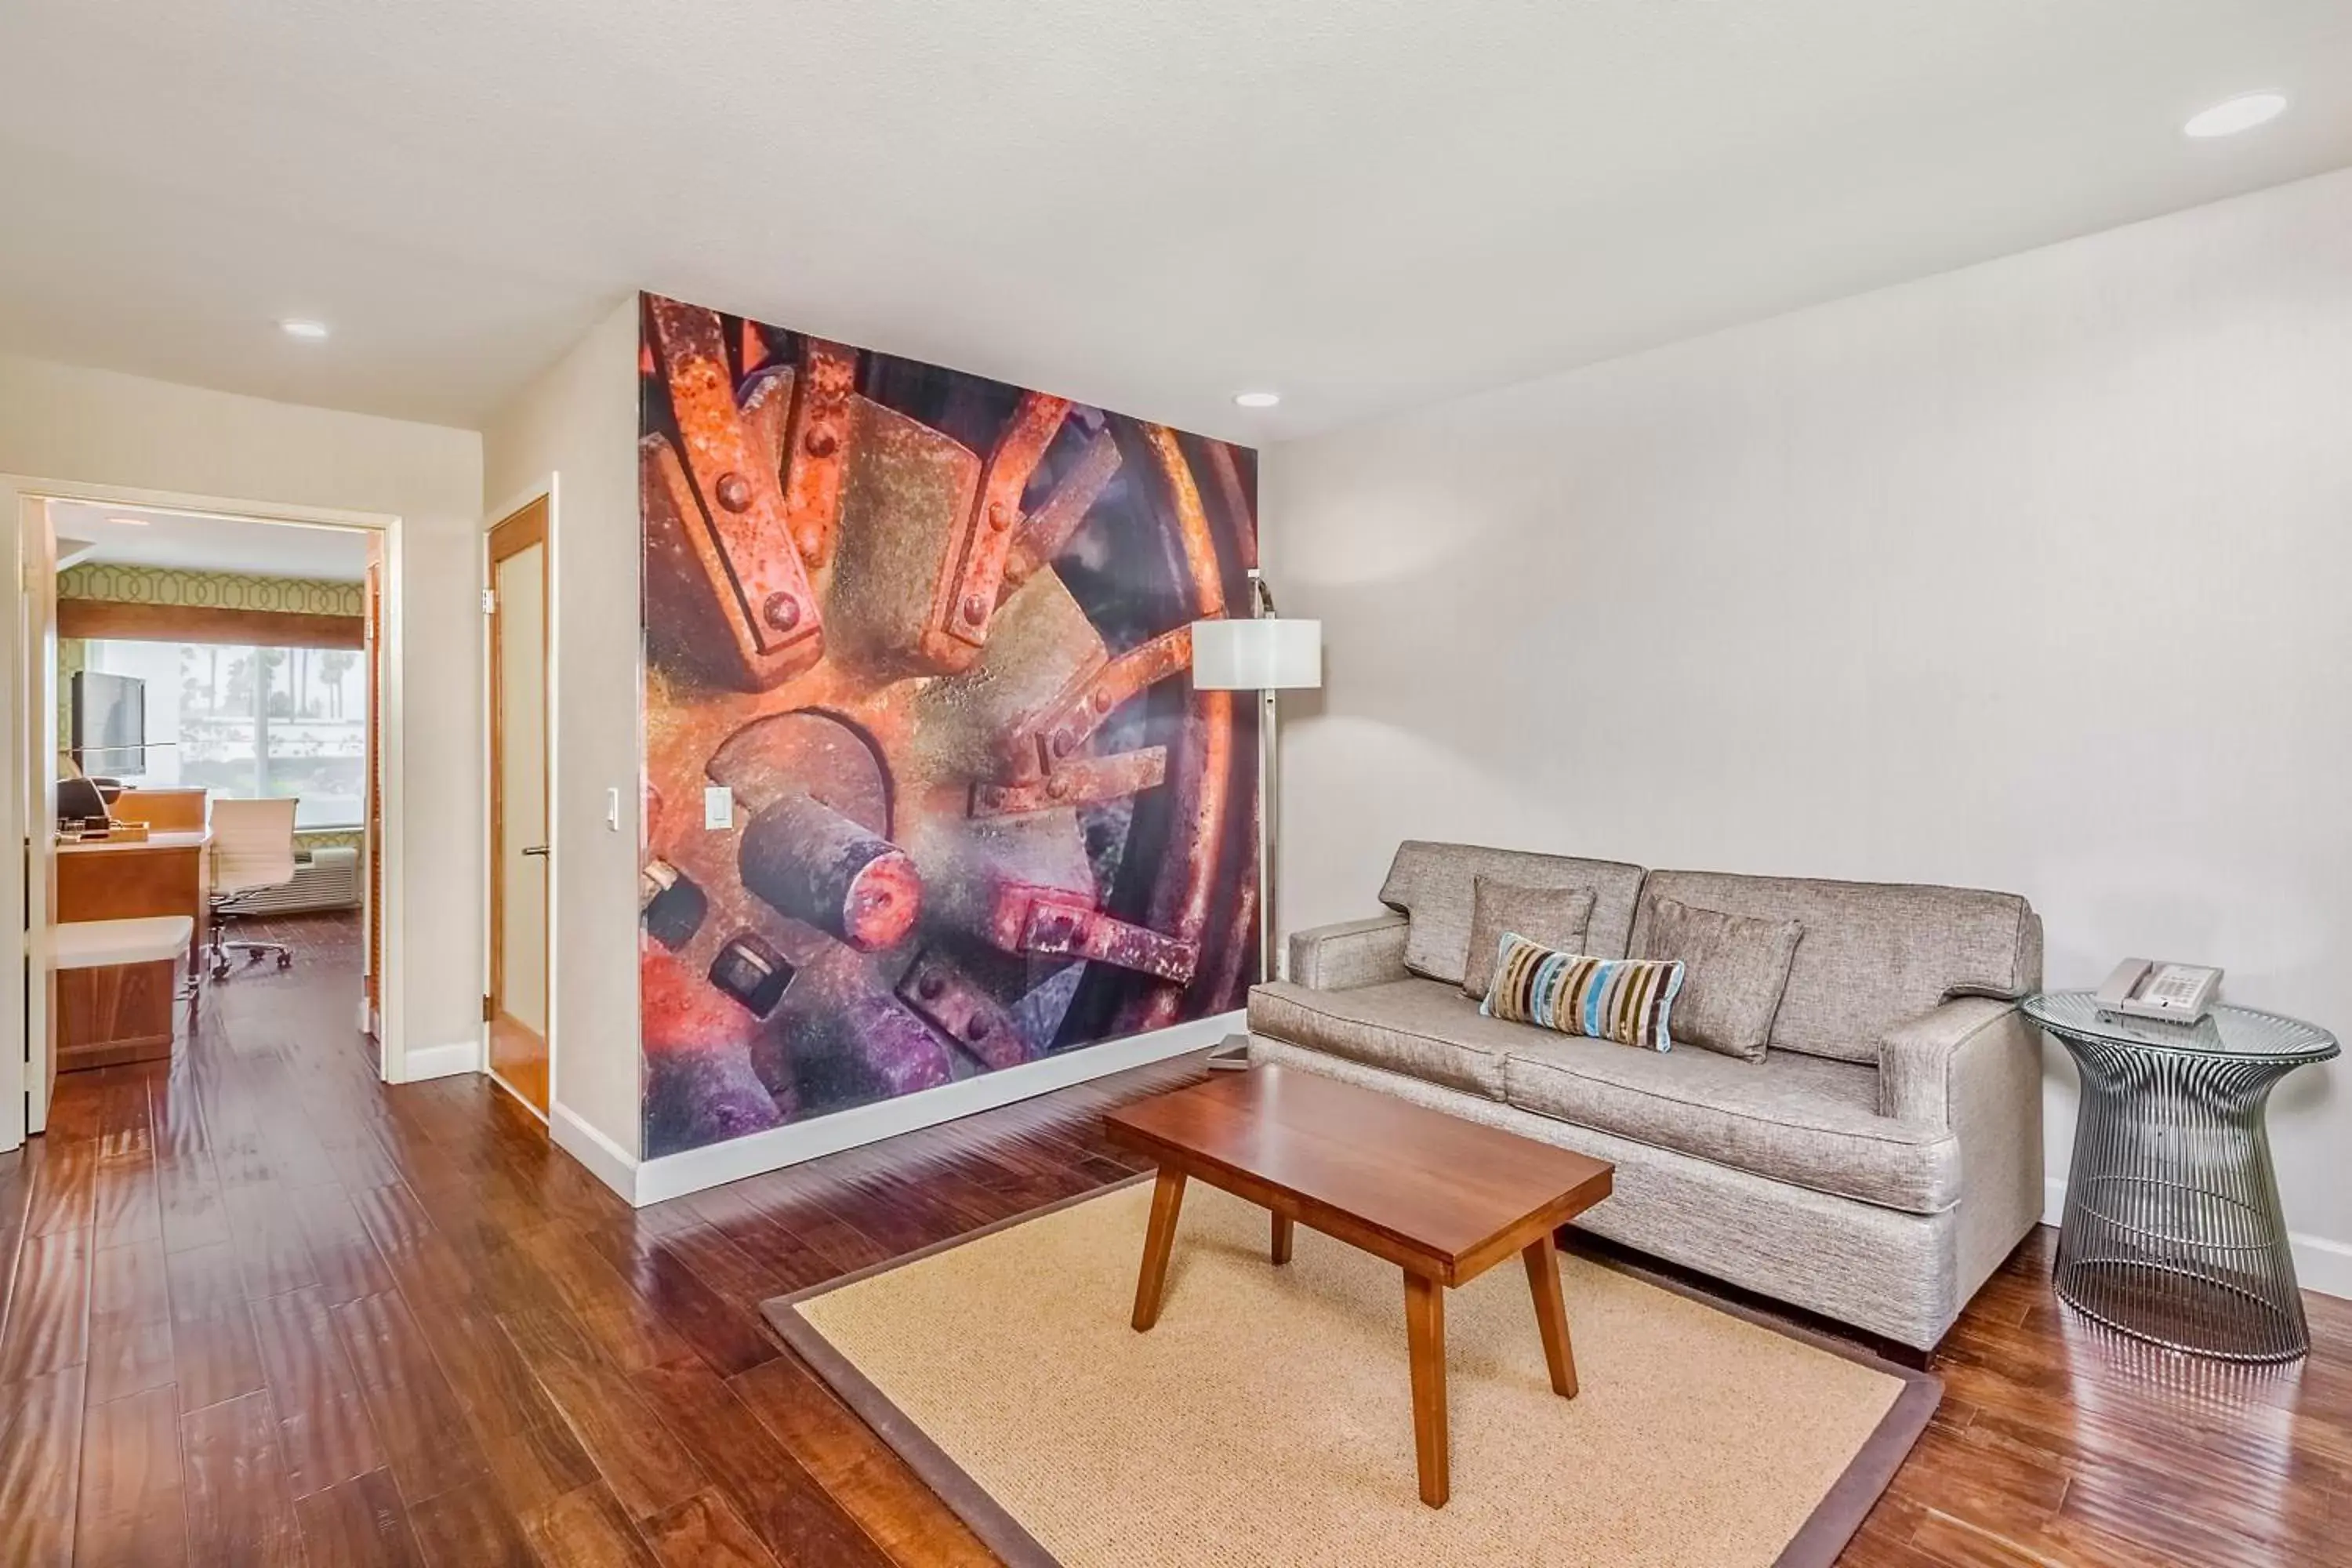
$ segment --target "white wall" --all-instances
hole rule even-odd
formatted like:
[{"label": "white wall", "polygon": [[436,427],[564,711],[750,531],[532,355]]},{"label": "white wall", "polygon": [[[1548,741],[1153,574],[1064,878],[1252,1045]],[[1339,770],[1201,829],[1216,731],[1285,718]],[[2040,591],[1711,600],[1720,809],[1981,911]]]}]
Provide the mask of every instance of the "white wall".
[{"label": "white wall", "polygon": [[[634,294],[493,419],[484,432],[485,512],[489,521],[553,477],[553,851],[551,1003],[555,1064],[551,1124],[554,1138],[610,1180],[613,1162],[580,1142],[583,1124],[611,1147],[602,1152],[635,1161],[640,1150],[636,895],[641,762],[639,713],[640,532],[636,457],[638,306]],[[607,790],[620,791],[619,829],[605,823]]]},{"label": "white wall", "polygon": [[[2046,920],[2051,985],[2092,985],[2126,952],[2224,964],[2227,996],[2352,1031],[2352,171],[2235,200],[1274,450],[1266,462],[1269,563],[1286,612],[1325,620],[1328,690],[1286,707],[1283,918],[1288,928],[1367,912],[1397,839],[1448,837],[1684,867],[1983,885],[2027,893]],[[2305,1282],[2352,1290],[2351,1175],[2352,1063],[2301,1071],[2274,1098],[2271,1124],[2291,1228],[2305,1234]],[[2051,1170],[2064,1171],[2074,1079],[2053,1049],[2046,1080]]]},{"label": "white wall", "polygon": [[[283,404],[114,374],[0,355],[0,473],[269,504],[395,514],[402,520],[397,573],[404,617],[400,687],[406,704],[404,753],[388,760],[399,771],[404,813],[400,1022],[410,1052],[479,1038],[481,772],[477,545],[481,489],[481,438],[473,432]],[[0,616],[14,623],[14,594]]]}]

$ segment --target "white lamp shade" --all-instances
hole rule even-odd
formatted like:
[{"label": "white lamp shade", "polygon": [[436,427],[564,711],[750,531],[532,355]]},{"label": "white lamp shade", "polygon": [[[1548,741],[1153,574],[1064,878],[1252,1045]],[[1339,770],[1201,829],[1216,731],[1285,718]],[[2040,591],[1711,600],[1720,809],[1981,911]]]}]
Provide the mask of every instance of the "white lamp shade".
[{"label": "white lamp shade", "polygon": [[1265,617],[1246,619],[1208,619],[1192,625],[1192,672],[1195,688],[1203,689],[1248,690],[1318,688],[1322,684],[1320,620]]}]

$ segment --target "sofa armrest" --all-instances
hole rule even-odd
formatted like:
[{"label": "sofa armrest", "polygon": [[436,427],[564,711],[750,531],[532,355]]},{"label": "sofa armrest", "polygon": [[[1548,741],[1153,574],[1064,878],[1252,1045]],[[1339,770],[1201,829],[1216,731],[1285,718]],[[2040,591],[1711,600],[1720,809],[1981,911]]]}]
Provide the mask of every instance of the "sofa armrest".
[{"label": "sofa armrest", "polygon": [[2012,1001],[1988,997],[1957,997],[1890,1030],[1879,1044],[1878,1108],[1883,1115],[1948,1130],[1959,1146],[1961,1183],[1955,1262],[1955,1310],[1963,1305],[2040,1218],[2044,1202],[2041,1032]]},{"label": "sofa armrest", "polygon": [[1295,931],[1289,936],[1288,979],[1311,990],[1330,991],[1349,989],[1410,977],[1403,963],[1408,921],[1403,914],[1390,911],[1378,916]]},{"label": "sofa armrest", "polygon": [[2011,1000],[1961,995],[1895,1026],[1878,1043],[1878,1111],[1882,1116],[1955,1131],[1954,1118],[1969,1089],[1968,1079],[2009,1053],[2033,1063],[2038,1094],[2039,1044],[2036,1031]]}]

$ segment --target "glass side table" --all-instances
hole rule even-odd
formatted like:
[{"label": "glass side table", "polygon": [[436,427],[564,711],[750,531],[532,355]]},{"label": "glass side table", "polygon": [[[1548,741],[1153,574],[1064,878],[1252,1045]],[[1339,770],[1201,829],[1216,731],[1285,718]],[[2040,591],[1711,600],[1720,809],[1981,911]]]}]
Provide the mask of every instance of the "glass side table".
[{"label": "glass side table", "polygon": [[2295,1068],[2338,1056],[2336,1037],[2314,1026],[2255,1010],[2221,1005],[2193,1026],[2103,1013],[2088,991],[2030,996],[2022,1010],[2065,1046],[2079,1068],[2082,1093],[2053,1283],[2061,1300],[2111,1328],[2176,1350],[2247,1362],[2285,1362],[2306,1352],[2308,1334],[2273,1173],[2263,1119],[2273,1085]]}]

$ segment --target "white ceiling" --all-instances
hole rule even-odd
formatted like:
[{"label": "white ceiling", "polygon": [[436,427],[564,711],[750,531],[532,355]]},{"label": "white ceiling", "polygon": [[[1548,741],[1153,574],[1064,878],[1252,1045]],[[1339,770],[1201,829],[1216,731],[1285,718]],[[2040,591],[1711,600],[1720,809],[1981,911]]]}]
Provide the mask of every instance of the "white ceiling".
[{"label": "white ceiling", "polygon": [[[402,0],[402,4],[259,5],[235,0],[18,0],[0,11],[0,348],[299,401],[473,426],[637,285],[1223,434],[1265,440],[1586,361],[2352,163],[2352,5],[2343,0],[730,0],[682,6],[628,0]],[[2294,96],[2285,120],[2231,142],[2188,142],[2178,126],[2210,100],[2267,86]],[[287,341],[270,323],[298,314],[332,323],[328,343]],[[1234,409],[1232,392],[1267,385],[1286,396],[1271,414]]]},{"label": "white ceiling", "polygon": [[98,546],[86,559],[98,562],[315,580],[356,582],[363,578],[373,536],[361,530],[271,522],[129,507],[104,507],[54,500],[47,504],[49,517],[63,551],[67,541],[92,541]]}]

